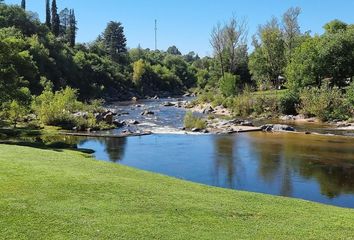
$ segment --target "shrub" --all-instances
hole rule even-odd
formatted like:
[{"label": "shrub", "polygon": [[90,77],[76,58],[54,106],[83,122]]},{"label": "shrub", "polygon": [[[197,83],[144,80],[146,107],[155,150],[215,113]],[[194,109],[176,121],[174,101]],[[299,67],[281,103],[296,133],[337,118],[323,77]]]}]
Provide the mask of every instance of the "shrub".
[{"label": "shrub", "polygon": [[253,113],[253,100],[251,95],[249,94],[244,94],[237,96],[234,98],[232,111],[238,116],[248,116]]},{"label": "shrub", "polygon": [[184,120],[184,124],[185,128],[190,129],[196,128],[199,129],[205,129],[206,127],[206,121],[199,117],[194,115],[193,113],[189,111],[189,112],[186,113]]},{"label": "shrub", "polygon": [[296,109],[300,102],[299,95],[297,92],[293,91],[288,91],[282,96],[281,96],[279,105],[279,109],[282,114],[295,115],[297,114],[297,110]]},{"label": "shrub", "polygon": [[240,83],[240,76],[238,75],[234,75],[229,73],[225,73],[225,74],[220,80],[220,89],[222,93],[225,97],[235,96],[237,93],[237,85],[239,81]]},{"label": "shrub", "polygon": [[14,100],[8,105],[7,112],[8,118],[15,128],[16,128],[18,122],[24,117],[27,112],[27,111],[26,107],[17,101],[15,100]]},{"label": "shrub", "polygon": [[214,96],[214,100],[212,102],[212,107],[214,107],[222,105],[225,100],[225,96],[224,98],[223,96],[219,94]]},{"label": "shrub", "polygon": [[353,109],[354,105],[354,81],[352,81],[348,88],[346,90],[346,98],[348,102],[351,106]]},{"label": "shrub", "polygon": [[331,88],[328,83],[324,83],[320,88],[307,88],[303,89],[300,93],[300,107],[298,111],[306,116],[311,117],[318,117],[321,121],[335,120],[333,119],[343,120],[348,119],[349,105],[346,103],[343,95],[339,89],[335,87]]},{"label": "shrub", "polygon": [[214,101],[215,93],[214,91],[204,91],[204,92],[198,95],[198,97],[197,101],[200,103],[210,103]]},{"label": "shrub", "polygon": [[33,109],[43,124],[55,126],[60,126],[64,128],[69,129],[76,125],[76,120],[72,114],[73,113],[83,109],[83,104],[77,101],[77,91],[69,87],[65,89],[54,93],[50,90],[48,88],[44,90],[42,94],[35,98],[33,105]]}]

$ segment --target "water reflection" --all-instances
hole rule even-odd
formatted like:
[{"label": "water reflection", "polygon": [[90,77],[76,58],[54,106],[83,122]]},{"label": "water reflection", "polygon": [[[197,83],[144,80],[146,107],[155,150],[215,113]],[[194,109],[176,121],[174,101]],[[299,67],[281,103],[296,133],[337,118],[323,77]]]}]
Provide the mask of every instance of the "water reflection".
[{"label": "water reflection", "polygon": [[107,155],[100,159],[104,159],[108,158],[109,161],[116,163],[122,160],[124,156],[126,146],[127,142],[127,138],[110,138],[106,137],[108,138],[99,138],[95,139],[91,138],[84,139],[80,141],[79,146],[87,146],[87,148],[93,148],[96,152],[96,154],[102,155],[102,152],[106,154]]},{"label": "water reflection", "polygon": [[350,138],[297,134],[279,134],[251,133],[232,136],[212,136],[164,135],[155,135],[136,138],[118,139],[87,139],[81,142],[78,146],[96,150],[95,155],[97,159],[108,160],[130,166],[210,185],[228,188],[300,198],[335,205],[354,208],[354,139]]},{"label": "water reflection", "polygon": [[225,137],[218,137],[215,141],[215,148],[216,152],[215,163],[215,173],[216,185],[220,185],[219,181],[220,179],[220,173],[225,172],[226,172],[226,183],[227,187],[232,188],[234,188],[234,185],[235,179],[234,179],[237,166],[237,158],[234,158],[234,142],[235,138]]}]

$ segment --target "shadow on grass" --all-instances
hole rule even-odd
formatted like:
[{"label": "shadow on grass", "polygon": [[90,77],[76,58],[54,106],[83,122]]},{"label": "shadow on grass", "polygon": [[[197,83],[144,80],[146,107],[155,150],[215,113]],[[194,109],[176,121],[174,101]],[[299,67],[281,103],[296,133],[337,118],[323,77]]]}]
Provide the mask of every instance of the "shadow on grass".
[{"label": "shadow on grass", "polygon": [[40,129],[20,128],[0,128],[0,144],[14,145],[23,146],[42,149],[46,150],[50,150],[58,152],[62,152],[64,150],[72,150],[77,151],[83,153],[91,154],[95,151],[88,149],[78,149],[77,146],[78,138],[70,138],[62,136],[56,133],[46,134]]}]

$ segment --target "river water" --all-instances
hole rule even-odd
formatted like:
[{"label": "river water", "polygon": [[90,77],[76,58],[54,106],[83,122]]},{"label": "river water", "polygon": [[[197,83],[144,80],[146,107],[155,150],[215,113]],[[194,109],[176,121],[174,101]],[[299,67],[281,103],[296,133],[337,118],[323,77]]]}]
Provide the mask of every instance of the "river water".
[{"label": "river water", "polygon": [[[307,135],[301,133],[267,133],[259,132],[230,135],[216,135],[208,134],[200,135],[186,134],[178,128],[183,126],[184,109],[173,107],[162,107],[163,100],[155,100],[136,103],[116,103],[109,106],[121,113],[129,113],[129,115],[121,115],[119,119],[136,119],[141,123],[124,128],[134,130],[152,130],[155,134],[147,136],[126,138],[81,138],[78,142],[78,148],[94,149],[95,159],[113,162],[190,181],[220,187],[297,198],[344,207],[354,208],[354,137],[343,136]],[[333,133],[328,128],[312,125],[314,129],[326,133]],[[143,116],[139,114],[145,110],[153,111],[155,115]],[[311,130],[311,126],[301,126],[302,129]],[[114,134],[123,130],[115,130],[106,133]],[[343,132],[342,134],[350,135],[354,132]]]}]

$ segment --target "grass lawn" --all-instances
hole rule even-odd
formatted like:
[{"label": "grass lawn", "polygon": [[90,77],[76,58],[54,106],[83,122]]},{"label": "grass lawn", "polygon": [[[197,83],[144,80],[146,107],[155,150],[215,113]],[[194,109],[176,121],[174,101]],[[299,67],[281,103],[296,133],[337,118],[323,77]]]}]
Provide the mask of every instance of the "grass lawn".
[{"label": "grass lawn", "polygon": [[298,200],[215,188],[187,182],[118,165],[96,161],[82,153],[66,150],[48,150],[10,145],[0,145],[0,239],[354,239],[354,210],[345,209]]}]

